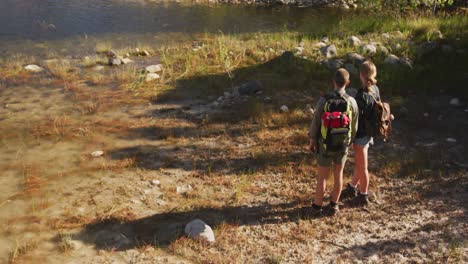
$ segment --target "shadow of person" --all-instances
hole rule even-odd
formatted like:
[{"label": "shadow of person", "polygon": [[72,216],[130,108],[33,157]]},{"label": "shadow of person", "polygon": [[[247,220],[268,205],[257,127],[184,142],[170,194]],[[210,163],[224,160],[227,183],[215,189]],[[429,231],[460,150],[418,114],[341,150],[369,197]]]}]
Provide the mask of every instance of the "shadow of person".
[{"label": "shadow of person", "polygon": [[195,219],[201,219],[213,228],[215,228],[221,224],[229,224],[241,226],[246,225],[259,225],[277,223],[296,222],[300,219],[308,219],[320,217],[309,214],[311,207],[304,207],[298,202],[292,202],[274,205],[243,206],[227,207],[217,209],[211,208],[204,208],[191,211],[177,212],[168,212],[157,214],[142,218],[128,221],[123,221],[116,218],[112,218],[99,221],[87,225],[80,233],[73,235],[73,239],[82,241],[88,244],[94,244],[97,249],[110,250],[125,250],[138,247],[145,245],[151,245],[161,247],[165,247],[182,236],[185,225],[189,222]]}]

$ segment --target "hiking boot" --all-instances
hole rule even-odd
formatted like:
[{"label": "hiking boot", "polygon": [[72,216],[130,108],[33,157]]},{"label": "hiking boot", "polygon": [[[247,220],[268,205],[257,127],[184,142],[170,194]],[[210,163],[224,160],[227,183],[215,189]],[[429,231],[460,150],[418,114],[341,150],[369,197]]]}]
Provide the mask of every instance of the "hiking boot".
[{"label": "hiking boot", "polygon": [[303,208],[303,217],[306,218],[312,218],[321,217],[322,215],[322,206],[319,206],[312,203],[312,206],[310,207]]},{"label": "hiking boot", "polygon": [[348,183],[346,187],[341,193],[340,199],[343,200],[345,200],[357,197],[358,195],[358,191],[356,187],[352,187],[350,183]]},{"label": "hiking boot", "polygon": [[369,199],[367,194],[363,194],[359,193],[355,198],[350,201],[350,204],[355,207],[364,207],[369,205],[370,204]]},{"label": "hiking boot", "polygon": [[338,204],[333,204],[330,202],[327,206],[323,207],[322,211],[323,215],[330,216],[334,216],[338,214],[339,212],[339,208]]}]

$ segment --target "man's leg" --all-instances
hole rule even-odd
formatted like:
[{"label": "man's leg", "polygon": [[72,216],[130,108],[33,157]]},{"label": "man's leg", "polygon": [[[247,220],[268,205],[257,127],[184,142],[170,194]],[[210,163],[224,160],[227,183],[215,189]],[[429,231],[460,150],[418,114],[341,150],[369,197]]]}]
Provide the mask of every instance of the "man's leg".
[{"label": "man's leg", "polygon": [[341,164],[338,164],[334,165],[334,183],[333,190],[331,196],[331,201],[336,204],[339,200],[342,189],[343,181],[343,172],[345,164],[345,163]]},{"label": "man's leg", "polygon": [[322,206],[324,193],[326,186],[326,179],[328,176],[329,171],[330,167],[318,166],[317,189],[316,187],[316,190],[314,204],[320,206]]}]

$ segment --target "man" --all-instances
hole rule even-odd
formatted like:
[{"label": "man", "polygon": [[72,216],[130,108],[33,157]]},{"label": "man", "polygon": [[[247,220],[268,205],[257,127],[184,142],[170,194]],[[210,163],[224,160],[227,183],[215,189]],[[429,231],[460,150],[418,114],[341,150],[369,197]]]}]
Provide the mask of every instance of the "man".
[{"label": "man", "polygon": [[[358,108],[355,99],[346,94],[345,89],[349,82],[349,73],[344,69],[340,69],[336,71],[333,79],[334,91],[319,99],[309,133],[310,143],[310,150],[317,153],[318,174],[316,195],[312,207],[311,213],[315,215],[336,215],[339,211],[338,203],[342,189],[343,179],[343,171],[347,158],[349,146],[353,141],[356,134],[358,121]],[[330,168],[333,168],[334,180],[334,185],[330,202],[327,206],[323,206],[323,198],[326,185],[326,180],[329,174]]]}]

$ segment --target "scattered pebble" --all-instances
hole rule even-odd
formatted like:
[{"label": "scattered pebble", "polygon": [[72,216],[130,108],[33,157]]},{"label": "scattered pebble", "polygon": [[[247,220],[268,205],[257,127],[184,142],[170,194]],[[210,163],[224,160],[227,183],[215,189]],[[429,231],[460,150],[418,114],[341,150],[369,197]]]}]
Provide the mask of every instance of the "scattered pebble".
[{"label": "scattered pebble", "polygon": [[145,81],[148,82],[153,81],[159,79],[160,77],[160,75],[156,73],[150,73],[146,76]]},{"label": "scattered pebble", "polygon": [[146,72],[150,73],[154,73],[161,72],[162,70],[162,65],[160,64],[156,64],[158,65],[150,65],[145,68]]},{"label": "scattered pebble", "polygon": [[122,64],[127,64],[135,62],[134,61],[128,58],[122,58],[121,61]]},{"label": "scattered pebble", "polygon": [[90,154],[94,157],[99,157],[103,155],[104,153],[104,151],[100,150],[98,150],[93,152]]},{"label": "scattered pebble", "polygon": [[454,138],[448,138],[445,140],[449,143],[455,143],[458,141]]},{"label": "scattered pebble", "polygon": [[457,98],[452,98],[449,103],[451,106],[460,106],[460,100]]},{"label": "scattered pebble", "polygon": [[193,190],[192,186],[191,185],[187,185],[185,186],[177,186],[176,191],[178,194],[182,194],[187,193]]},{"label": "scattered pebble", "polygon": [[289,108],[285,105],[284,105],[280,107],[281,112],[285,113],[288,112],[289,112]]},{"label": "scattered pebble", "polygon": [[158,180],[151,180],[151,184],[156,186],[160,185],[160,181]]}]

